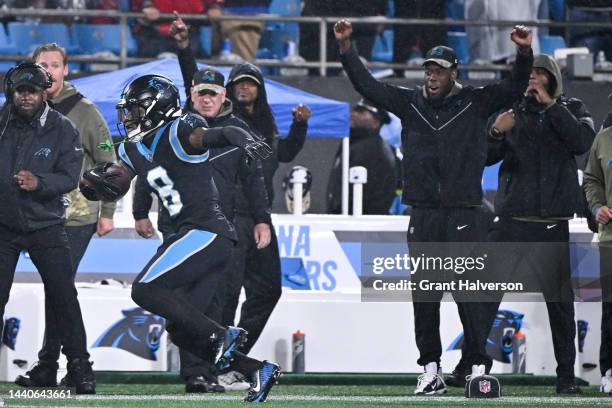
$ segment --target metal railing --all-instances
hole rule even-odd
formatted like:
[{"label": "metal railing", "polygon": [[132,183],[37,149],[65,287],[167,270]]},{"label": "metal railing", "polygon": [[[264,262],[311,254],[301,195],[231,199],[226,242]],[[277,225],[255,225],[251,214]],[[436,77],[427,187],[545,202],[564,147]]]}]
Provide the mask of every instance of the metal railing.
[{"label": "metal railing", "polygon": [[[104,10],[14,9],[0,9],[0,15],[5,18],[10,16],[39,18],[50,17],[80,17],[85,18],[92,17],[99,18],[103,17],[117,19],[121,28],[120,43],[120,54],[117,58],[99,57],[83,55],[71,55],[69,60],[77,62],[117,63],[123,68],[130,64],[148,62],[156,58],[128,57],[127,52],[128,30],[128,19],[139,18],[145,18],[143,13]],[[341,63],[327,61],[327,26],[345,17],[320,17],[286,16],[269,14],[241,15],[230,14],[212,18],[205,15],[186,14],[182,16],[186,21],[195,21],[210,22],[228,20],[241,20],[278,21],[315,24],[319,24],[319,60],[297,63],[275,59],[256,59],[254,63],[261,66],[272,67],[318,68],[321,76],[326,76],[328,68],[336,68],[341,67]],[[498,20],[411,19],[393,18],[376,16],[372,17],[351,17],[350,21],[354,23],[396,25],[427,26],[492,26],[507,27],[521,24],[531,27],[565,28],[582,27],[612,29],[612,22],[584,21],[566,21],[562,22],[547,20],[528,21]],[[493,71],[508,70],[510,66],[497,64],[464,64],[460,68],[473,71]],[[369,62],[368,66],[374,68],[402,69],[406,70],[415,69],[414,65],[403,63]],[[198,59],[199,62],[211,65],[233,65],[234,63],[215,58]],[[23,60],[26,56],[19,54],[5,54],[0,56],[0,60],[8,61]],[[174,20],[174,14],[165,13],[160,15],[160,20]]]}]

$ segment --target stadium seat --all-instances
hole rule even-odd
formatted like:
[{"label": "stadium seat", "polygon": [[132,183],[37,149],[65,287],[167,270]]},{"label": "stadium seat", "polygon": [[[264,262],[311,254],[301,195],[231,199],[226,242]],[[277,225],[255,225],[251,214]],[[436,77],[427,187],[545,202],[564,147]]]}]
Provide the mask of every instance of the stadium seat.
[{"label": "stadium seat", "polygon": [[301,0],[272,0],[269,7],[269,14],[273,14],[285,16],[299,16],[301,12]]},{"label": "stadium seat", "polygon": [[[82,52],[86,54],[94,54],[103,51],[110,51],[117,55],[121,54],[120,53],[121,26],[118,24],[75,24],[73,27],[75,37]],[[128,28],[127,47],[128,55],[134,55],[137,50],[137,44]]]},{"label": "stadium seat", "polygon": [[455,52],[459,60],[460,64],[470,64],[471,60],[469,48],[469,42],[467,36],[465,32],[455,32],[449,31],[447,34],[448,42],[448,46],[452,48]]},{"label": "stadium seat", "polygon": [[566,44],[564,38],[560,36],[539,36],[540,44],[540,53],[549,55],[553,56],[556,49],[562,48],[566,48]]},{"label": "stadium seat", "polygon": [[299,28],[297,23],[281,23],[277,22],[275,23],[268,23],[261,39],[259,47],[261,49],[266,49],[270,51],[271,58],[276,58],[281,59],[286,56],[286,45],[287,41],[294,41],[298,46],[299,36]]},{"label": "stadium seat", "polygon": [[80,49],[72,40],[68,28],[65,24],[47,23],[34,23],[12,22],[8,24],[8,32],[12,43],[19,44],[18,52],[21,54],[30,54],[39,44],[54,42],[65,48],[69,54],[76,54],[80,53]]},{"label": "stadium seat", "polygon": [[[285,22],[279,21],[269,21],[266,25],[266,29],[262,36],[259,47],[262,50],[269,50],[262,52],[272,58],[276,58],[281,59],[286,56],[286,42],[291,40],[299,47],[299,27],[298,23]],[[272,0],[270,4],[268,12],[272,14],[284,16],[299,16],[301,13],[301,0]]]},{"label": "stadium seat", "polygon": [[389,62],[393,61],[393,47],[394,33],[392,29],[386,29],[382,34],[377,36],[373,45],[372,50],[371,59],[372,61]]},{"label": "stadium seat", "polygon": [[212,56],[212,26],[200,26],[200,47],[204,55]]},{"label": "stadium seat", "polygon": [[9,37],[1,27],[0,28],[0,54],[17,54],[17,50],[16,46],[12,43]]},{"label": "stadium seat", "polygon": [[[465,0],[446,0],[445,8],[446,12],[446,18],[456,20],[465,20]],[[448,31],[453,32],[464,32],[465,30],[464,26],[449,26]]]},{"label": "stadium seat", "polygon": [[565,0],[548,0],[549,11],[552,21],[565,21]]}]

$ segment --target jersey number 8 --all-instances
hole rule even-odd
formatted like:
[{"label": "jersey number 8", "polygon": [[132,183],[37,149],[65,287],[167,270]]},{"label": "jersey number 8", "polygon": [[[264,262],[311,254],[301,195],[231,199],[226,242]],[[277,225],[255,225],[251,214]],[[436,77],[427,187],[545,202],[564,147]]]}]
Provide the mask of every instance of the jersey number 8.
[{"label": "jersey number 8", "polygon": [[150,186],[156,190],[163,204],[168,211],[170,216],[173,217],[180,213],[183,206],[180,194],[174,187],[174,182],[172,181],[163,167],[158,166],[148,172],[147,176],[147,180]]}]

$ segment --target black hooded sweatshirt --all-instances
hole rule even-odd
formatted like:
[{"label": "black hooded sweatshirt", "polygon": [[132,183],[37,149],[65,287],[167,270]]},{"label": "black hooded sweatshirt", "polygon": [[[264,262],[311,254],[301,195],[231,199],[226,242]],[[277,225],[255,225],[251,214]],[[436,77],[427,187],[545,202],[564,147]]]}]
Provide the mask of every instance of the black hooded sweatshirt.
[{"label": "black hooded sweatshirt", "polygon": [[[273,150],[274,154],[262,162],[265,182],[270,208],[272,205],[274,196],[273,185],[273,178],[280,162],[289,162],[293,160],[303,147],[308,127],[307,122],[299,122],[293,121],[288,136],[284,138],[279,138],[277,128],[268,102],[262,73],[255,65],[247,62],[236,65],[231,71],[226,86],[228,98],[234,102],[235,109],[238,113],[248,124]],[[259,83],[258,88],[258,97],[255,103],[256,107],[253,114],[249,113],[234,100],[233,89],[236,83],[236,78],[246,75],[256,78]],[[246,206],[246,200],[238,200],[237,213],[244,213]]]}]

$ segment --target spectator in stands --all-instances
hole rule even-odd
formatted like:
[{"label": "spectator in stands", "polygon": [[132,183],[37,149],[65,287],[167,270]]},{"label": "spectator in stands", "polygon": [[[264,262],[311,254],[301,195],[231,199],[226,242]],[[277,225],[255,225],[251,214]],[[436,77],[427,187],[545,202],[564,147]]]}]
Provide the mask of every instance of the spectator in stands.
[{"label": "spectator in stands", "polygon": [[[506,64],[515,56],[515,47],[506,40],[512,31],[512,26],[491,26],[467,26],[466,31],[470,46],[470,57],[472,61],[478,60],[489,62]],[[537,20],[542,0],[521,0],[521,8],[511,1],[503,0],[465,0],[465,20],[491,20],[532,21]],[[538,28],[532,28],[533,38],[532,46],[534,53],[539,53]]]},{"label": "spectator in stands", "polygon": [[[91,10],[120,11],[130,11],[128,2],[119,0],[88,0],[87,8]],[[92,24],[115,24],[120,23],[115,19],[107,17],[94,17],[88,19],[88,22]]]},{"label": "spectator in stands", "polygon": [[[111,141],[110,133],[107,124],[94,104],[83,96],[72,84],[65,80],[68,70],[68,55],[63,48],[54,43],[40,45],[34,52],[32,60],[48,70],[54,80],[52,86],[46,90],[48,104],[57,111],[69,118],[78,130],[84,156],[81,173],[99,163],[116,161],[114,150],[106,151],[98,148],[99,143]],[[93,235],[104,236],[113,230],[113,218],[116,203],[87,201],[76,187],[66,195],[69,204],[66,210],[66,229],[72,262],[72,279],[74,280],[79,264]],[[61,346],[59,326],[48,299],[46,299],[45,308],[46,325],[43,346],[38,355],[39,361],[44,364],[57,366]],[[16,382],[25,386],[36,384],[29,374],[18,376]]]},{"label": "spectator in stands", "polygon": [[[351,0],[337,0],[333,1],[323,0],[305,0],[301,16],[353,16],[357,17],[374,16],[386,16],[388,0],[355,1]],[[308,23],[301,23],[300,28],[300,39],[299,54],[308,61],[318,61],[320,57],[319,53],[320,39],[320,29],[318,24]],[[353,37],[353,42],[360,55],[369,61],[371,57],[371,51],[377,34],[382,33],[384,29],[383,25],[371,24],[355,24],[355,31]],[[332,25],[327,26],[327,61],[338,61],[337,48],[335,43]],[[317,75],[319,70],[311,70],[311,74]]]},{"label": "spectator in stands", "polygon": [[[448,27],[443,25],[430,26],[394,25],[393,61],[399,63],[405,63],[414,53],[420,57],[424,56],[425,52],[437,45],[443,45],[447,43],[446,33]],[[443,19],[446,17],[444,0],[395,0],[395,18],[402,18]]]},{"label": "spectator in stands", "polygon": [[[600,52],[604,52],[605,60],[612,61],[612,31],[608,28],[583,26],[585,27],[576,27],[569,29],[570,35],[570,45],[573,47],[579,47],[583,46],[587,47],[597,60],[597,57]],[[567,5],[569,8],[569,21],[575,21],[612,22],[612,3],[608,0],[567,0]]]},{"label": "spectator in stands", "polygon": [[[363,99],[353,107],[350,120],[350,140],[349,167],[362,166],[367,169],[367,183],[364,187],[363,194],[363,214],[370,215],[388,215],[393,200],[395,196],[396,182],[396,159],[392,148],[380,136],[381,127],[390,122],[389,113],[377,107],[367,100]],[[327,189],[327,213],[341,214],[342,183],[342,146],[340,146],[334,161]],[[352,193],[349,197],[349,212],[352,212]]]},{"label": "spectator in stands", "polygon": [[612,221],[612,212],[611,208],[612,198],[612,127],[606,127],[599,132],[592,146],[584,175],[584,187],[590,211],[595,215],[599,230],[600,280],[602,292],[602,312],[601,323],[600,368],[602,377],[600,391],[608,394],[612,393]]},{"label": "spectator in stands", "polygon": [[[0,113],[0,152],[3,164],[0,168],[0,187],[3,194],[0,210],[0,319],[8,301],[16,266],[22,250],[28,252],[43,281],[47,310],[57,318],[57,333],[61,340],[62,350],[68,361],[67,386],[76,388],[76,393],[95,394],[95,381],[87,349],[86,336],[73,276],[73,268],[68,240],[64,225],[64,207],[61,196],[77,186],[83,159],[83,150],[80,143],[78,132],[70,120],[51,108],[45,101],[45,92],[52,84],[52,76],[38,64],[23,63],[8,71],[4,89],[7,100]],[[51,362],[39,361],[27,374],[29,386],[42,387],[56,387],[58,364],[55,360]]]},{"label": "spectator in stands", "polygon": [[[177,53],[177,47],[175,41],[170,34],[171,21],[160,21],[160,13],[170,13],[177,11],[182,14],[206,14],[212,18],[220,15],[222,11],[223,0],[181,0],[177,1],[161,0],[132,0],[132,11],[143,11],[144,17],[134,28],[134,35],[138,44],[138,56],[145,57],[155,57],[162,52],[170,52]],[[193,21],[189,31],[190,45],[195,55],[202,55],[200,44],[200,26],[203,21]]]},{"label": "spectator in stands", "polygon": [[[254,61],[261,37],[265,28],[265,22],[256,20],[222,20],[220,26],[221,34],[221,38],[230,40],[232,47],[232,52],[246,60]],[[270,5],[270,0],[225,0],[225,14],[248,15],[250,14],[267,13]]]},{"label": "spectator in stands", "polygon": [[[553,57],[536,54],[528,86],[522,99],[514,103],[511,110],[498,114],[489,128],[487,165],[502,162],[499,172],[499,187],[495,200],[495,219],[489,235],[490,242],[511,243],[518,251],[504,251],[503,261],[495,263],[509,266],[511,273],[522,273],[522,269],[531,266],[546,301],[552,334],[554,352],[557,363],[557,381],[556,392],[562,394],[574,394],[582,392],[574,377],[576,323],[574,319],[574,296],[571,284],[569,234],[568,220],[583,212],[584,202],[578,179],[575,157],[589,151],[595,135],[592,118],[582,101],[564,96],[561,70]],[[597,160],[590,160],[592,166]]]}]

